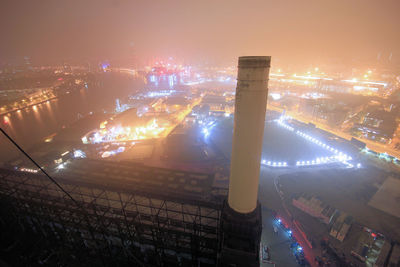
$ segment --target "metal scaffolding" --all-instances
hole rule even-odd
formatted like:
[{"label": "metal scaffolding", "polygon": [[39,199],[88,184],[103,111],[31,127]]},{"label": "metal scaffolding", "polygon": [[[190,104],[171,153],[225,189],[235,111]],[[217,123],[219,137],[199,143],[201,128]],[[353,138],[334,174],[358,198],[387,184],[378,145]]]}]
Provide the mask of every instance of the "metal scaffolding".
[{"label": "metal scaffolding", "polygon": [[[39,174],[27,173],[4,169],[0,169],[0,195],[12,203],[16,215],[23,219],[37,232],[45,236],[52,235],[69,247],[80,247],[76,244],[82,244],[105,257],[111,258],[115,257],[117,249],[119,257],[125,257],[138,265],[173,266],[188,266],[215,265],[217,260],[219,228],[221,212],[221,205],[211,202],[205,205],[204,201],[185,201],[185,199],[170,198],[149,192],[109,188],[102,185],[80,183],[75,180],[71,181],[63,180],[58,183],[83,207],[84,211],[78,207],[57,187],[44,176]],[[82,213],[86,211],[87,217]]]}]

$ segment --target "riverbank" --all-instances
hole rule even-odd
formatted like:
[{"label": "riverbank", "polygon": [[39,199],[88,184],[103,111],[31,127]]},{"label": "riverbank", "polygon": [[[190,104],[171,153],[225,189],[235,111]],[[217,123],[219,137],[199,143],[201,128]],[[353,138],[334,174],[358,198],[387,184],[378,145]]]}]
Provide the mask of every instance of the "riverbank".
[{"label": "riverbank", "polygon": [[5,116],[15,112],[19,112],[25,109],[38,105],[54,100],[58,98],[59,98],[59,96],[55,96],[48,99],[40,101],[34,103],[30,103],[26,105],[23,107],[15,108],[11,110],[10,110],[0,113],[0,116]]}]

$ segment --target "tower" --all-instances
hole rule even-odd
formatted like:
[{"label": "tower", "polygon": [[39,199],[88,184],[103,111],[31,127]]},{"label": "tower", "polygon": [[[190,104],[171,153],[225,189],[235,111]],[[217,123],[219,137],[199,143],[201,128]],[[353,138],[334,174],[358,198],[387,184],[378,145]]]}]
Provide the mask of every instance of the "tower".
[{"label": "tower", "polygon": [[257,201],[261,157],[268,90],[267,86],[270,66],[270,57],[263,56],[239,57],[235,106],[234,129],[233,136],[228,200],[224,204],[221,220],[221,244],[220,266],[259,266],[259,250],[262,222],[260,205]]}]

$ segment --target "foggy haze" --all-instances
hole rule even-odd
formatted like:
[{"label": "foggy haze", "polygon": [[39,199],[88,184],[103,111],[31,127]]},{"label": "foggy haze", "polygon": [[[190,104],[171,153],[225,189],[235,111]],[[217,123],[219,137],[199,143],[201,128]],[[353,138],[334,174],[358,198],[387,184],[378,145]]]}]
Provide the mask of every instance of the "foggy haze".
[{"label": "foggy haze", "polygon": [[353,1],[344,0],[326,1],[315,0],[299,1],[174,1],[1,1],[0,8],[0,59],[1,63],[25,56],[31,57],[33,64],[48,63],[65,60],[78,60],[105,59],[128,63],[134,60],[143,63],[159,58],[174,57],[187,62],[210,62],[214,64],[234,63],[236,58],[243,55],[270,55],[274,58],[285,63],[297,64],[338,60],[368,60],[375,59],[379,53],[386,58],[392,53],[392,61],[399,61],[400,55],[399,13],[400,2],[396,0],[386,1],[361,0]]},{"label": "foggy haze", "polygon": [[236,267],[400,266],[400,0],[0,0],[0,266],[197,266]]}]

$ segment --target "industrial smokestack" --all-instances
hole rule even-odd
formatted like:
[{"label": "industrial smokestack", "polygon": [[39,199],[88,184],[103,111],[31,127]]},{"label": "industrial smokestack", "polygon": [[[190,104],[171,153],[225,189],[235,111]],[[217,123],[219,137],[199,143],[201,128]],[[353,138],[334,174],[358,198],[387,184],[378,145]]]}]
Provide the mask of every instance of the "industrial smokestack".
[{"label": "industrial smokestack", "polygon": [[268,56],[239,57],[235,106],[234,126],[230,174],[230,179],[228,201],[230,208],[239,213],[249,213],[255,210],[257,206],[257,199],[263,138],[268,90],[268,82],[270,63],[271,58]]},{"label": "industrial smokestack", "polygon": [[220,224],[220,230],[221,249],[218,266],[256,267],[260,265],[259,256],[262,227],[261,205],[257,201],[261,157],[268,90],[267,86],[270,63],[270,57],[240,57],[239,62],[235,106],[235,116],[231,162],[231,169],[228,200],[223,206]]},{"label": "industrial smokestack", "polygon": [[235,111],[235,126],[233,132],[231,167],[231,175],[229,183],[229,190],[228,201],[225,201],[222,209],[220,230],[221,249],[218,266],[256,267],[260,265],[260,245],[262,226],[261,205],[257,202],[258,184],[260,173],[261,154],[264,131],[265,113],[267,102],[268,90],[267,86],[271,57],[240,57],[236,90]]}]

